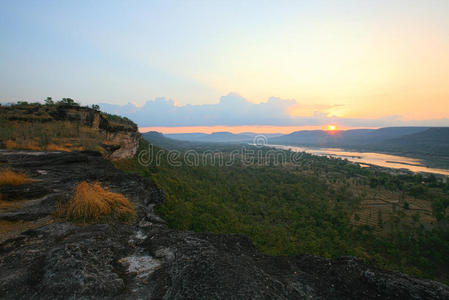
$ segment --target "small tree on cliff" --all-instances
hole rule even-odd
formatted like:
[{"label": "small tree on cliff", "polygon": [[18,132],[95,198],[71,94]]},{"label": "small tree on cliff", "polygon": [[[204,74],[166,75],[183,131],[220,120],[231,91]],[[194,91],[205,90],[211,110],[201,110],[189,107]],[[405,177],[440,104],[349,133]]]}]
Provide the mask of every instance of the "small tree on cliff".
[{"label": "small tree on cliff", "polygon": [[44,100],[45,104],[46,105],[54,105],[54,102],[51,97],[48,97]]},{"label": "small tree on cliff", "polygon": [[57,102],[58,105],[62,105],[75,106],[79,106],[79,103],[78,103],[74,100],[70,98],[62,98],[61,100]]}]

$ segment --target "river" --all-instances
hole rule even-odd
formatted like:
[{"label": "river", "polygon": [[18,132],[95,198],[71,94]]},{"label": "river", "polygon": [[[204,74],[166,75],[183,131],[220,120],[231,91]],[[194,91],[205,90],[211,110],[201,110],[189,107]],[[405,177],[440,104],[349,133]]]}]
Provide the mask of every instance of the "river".
[{"label": "river", "polygon": [[293,151],[310,153],[314,155],[335,157],[358,163],[363,167],[364,166],[369,167],[369,165],[373,165],[396,169],[406,169],[417,173],[422,172],[446,175],[449,176],[449,170],[447,169],[430,168],[425,166],[422,160],[408,157],[378,153],[368,152],[360,152],[348,151],[337,148],[323,148],[301,147],[278,145],[268,145],[278,149],[288,150],[289,149]]}]

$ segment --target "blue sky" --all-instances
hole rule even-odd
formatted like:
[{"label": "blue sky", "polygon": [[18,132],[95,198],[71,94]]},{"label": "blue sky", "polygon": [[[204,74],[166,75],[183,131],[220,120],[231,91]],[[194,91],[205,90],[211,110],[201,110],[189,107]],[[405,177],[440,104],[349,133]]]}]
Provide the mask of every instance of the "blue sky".
[{"label": "blue sky", "polygon": [[324,112],[327,116],[351,119],[382,119],[395,116],[408,120],[440,120],[449,117],[449,25],[449,1],[383,1],[0,1],[0,101],[41,100],[48,96],[56,98],[71,97],[85,104],[106,103],[121,105],[131,102],[141,106],[150,100],[162,97],[174,100],[177,106],[192,105],[217,104],[222,96],[234,92],[253,103],[264,103],[271,97],[296,101],[298,109],[289,110],[295,117],[307,117]]}]

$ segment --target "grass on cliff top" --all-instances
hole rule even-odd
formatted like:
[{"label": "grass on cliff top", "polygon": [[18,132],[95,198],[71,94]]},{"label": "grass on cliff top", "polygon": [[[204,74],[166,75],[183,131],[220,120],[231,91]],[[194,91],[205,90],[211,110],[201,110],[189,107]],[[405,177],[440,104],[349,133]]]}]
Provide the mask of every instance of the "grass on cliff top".
[{"label": "grass on cliff top", "polygon": [[102,188],[98,182],[90,183],[83,181],[76,186],[73,196],[65,206],[60,208],[58,215],[71,221],[85,223],[120,222],[129,222],[135,219],[136,213],[135,209],[131,202],[124,196],[121,194],[110,192]]},{"label": "grass on cliff top", "polygon": [[9,185],[19,185],[27,183],[31,181],[25,174],[15,172],[9,169],[0,169],[0,186]]},{"label": "grass on cliff top", "polygon": [[106,133],[96,130],[88,126],[80,125],[70,121],[35,122],[2,120],[2,128],[0,128],[0,133],[1,147],[7,149],[29,150],[42,151],[67,151],[65,152],[88,150],[103,151],[101,145],[110,143]]}]

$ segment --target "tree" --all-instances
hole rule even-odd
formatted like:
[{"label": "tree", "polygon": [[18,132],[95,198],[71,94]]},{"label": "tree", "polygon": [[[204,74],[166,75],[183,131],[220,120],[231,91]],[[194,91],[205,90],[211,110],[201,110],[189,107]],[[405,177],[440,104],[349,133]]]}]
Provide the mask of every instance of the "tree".
[{"label": "tree", "polygon": [[60,105],[79,106],[79,103],[78,103],[74,100],[70,98],[62,98],[61,100],[56,103]]},{"label": "tree", "polygon": [[432,206],[433,214],[436,218],[438,221],[443,220],[447,217],[447,209],[449,206],[449,199],[447,198],[437,198],[432,202]]},{"label": "tree", "polygon": [[379,208],[378,213],[378,226],[382,228],[383,228],[384,223],[383,225],[383,223],[382,212]]},{"label": "tree", "polygon": [[54,102],[51,97],[48,97],[44,100],[45,104],[46,105],[54,105]]},{"label": "tree", "polygon": [[91,108],[94,110],[98,110],[96,111],[100,110],[100,109],[99,105],[95,104],[92,104]]}]

